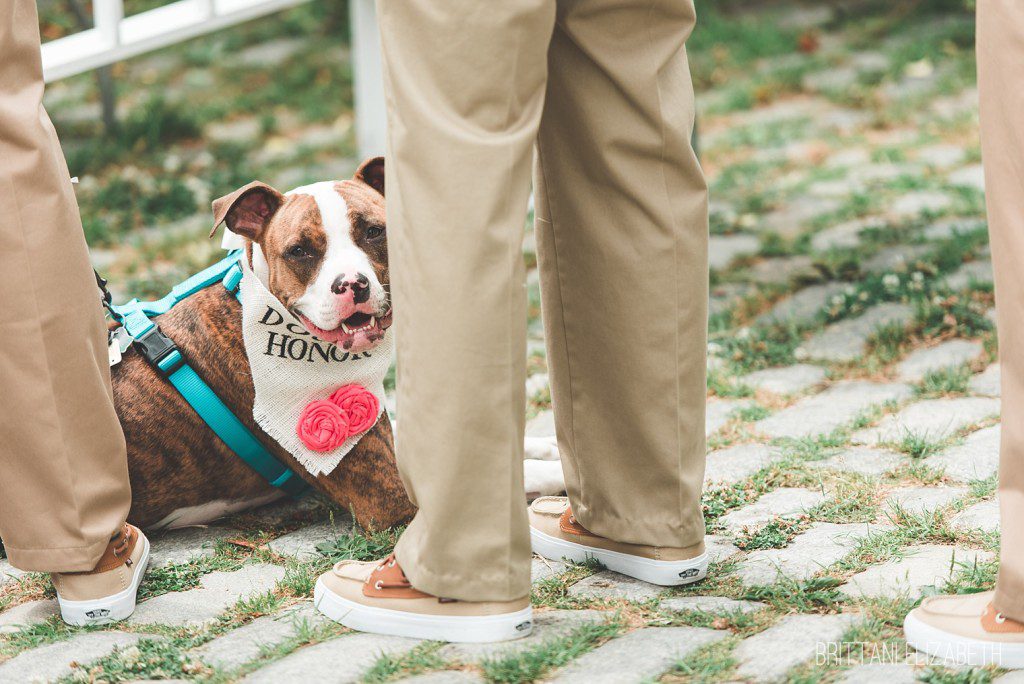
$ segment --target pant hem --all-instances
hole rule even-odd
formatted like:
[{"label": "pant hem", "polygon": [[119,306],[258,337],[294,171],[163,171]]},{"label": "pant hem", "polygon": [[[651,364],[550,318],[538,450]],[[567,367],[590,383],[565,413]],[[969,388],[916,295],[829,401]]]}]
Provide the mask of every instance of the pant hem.
[{"label": "pant hem", "polygon": [[520,599],[530,595],[530,579],[529,564],[525,573],[507,573],[484,575],[470,571],[466,574],[439,572],[426,567],[416,558],[414,553],[405,549],[400,544],[395,548],[396,557],[400,566],[414,588],[434,596],[471,602],[497,601],[502,602]]},{"label": "pant hem", "polygon": [[1019,592],[1015,593],[1006,591],[997,584],[993,602],[995,609],[1006,617],[1019,622],[1024,622],[1024,597]]},{"label": "pant hem", "polygon": [[628,520],[601,515],[585,505],[572,502],[573,515],[588,530],[598,535],[617,542],[658,547],[687,548],[703,542],[706,532],[702,515],[698,514],[696,522],[659,522]]},{"label": "pant hem", "polygon": [[73,547],[22,549],[5,546],[8,560],[12,566],[22,571],[55,573],[76,572],[89,572],[95,568],[109,542],[108,537],[88,545]]}]

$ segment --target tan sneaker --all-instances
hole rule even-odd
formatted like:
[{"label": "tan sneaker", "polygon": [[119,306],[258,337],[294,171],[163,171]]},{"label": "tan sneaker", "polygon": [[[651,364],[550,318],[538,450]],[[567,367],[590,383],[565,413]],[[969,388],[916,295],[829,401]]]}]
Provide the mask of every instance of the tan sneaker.
[{"label": "tan sneaker", "polygon": [[928,597],[907,616],[904,623],[906,641],[914,648],[930,655],[974,666],[996,665],[1003,668],[1014,669],[1024,668],[1024,624],[1005,617],[994,609],[992,603],[994,591],[975,594]]},{"label": "tan sneaker", "polygon": [[436,597],[413,588],[393,555],[379,562],[341,561],[318,579],[314,593],[314,602],[318,610],[331,619],[355,630],[423,639],[454,642],[494,642],[526,637],[532,630],[532,610],[528,597],[508,602],[467,602]]},{"label": "tan sneaker", "polygon": [[651,583],[663,586],[671,586],[695,583],[707,575],[708,558],[703,541],[696,545],[684,548],[660,547],[616,542],[590,532],[574,519],[567,497],[542,497],[535,500],[529,508],[532,546],[534,552],[549,559],[566,559],[579,563],[593,558],[609,569]]},{"label": "tan sneaker", "polygon": [[149,541],[138,528],[125,523],[124,527],[113,535],[95,569],[89,572],[51,574],[63,620],[69,624],[81,626],[108,623],[126,619],[134,612],[138,589],[148,564],[150,547]]}]

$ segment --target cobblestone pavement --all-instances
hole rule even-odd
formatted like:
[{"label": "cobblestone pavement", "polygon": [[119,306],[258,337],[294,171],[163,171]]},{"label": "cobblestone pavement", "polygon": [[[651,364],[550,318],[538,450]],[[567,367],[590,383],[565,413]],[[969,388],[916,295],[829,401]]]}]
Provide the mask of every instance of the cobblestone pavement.
[{"label": "cobblestone pavement", "polygon": [[[666,590],[599,569],[534,559],[536,630],[527,640],[494,646],[448,645],[351,633],[317,616],[310,604],[313,579],[336,559],[382,557],[395,541],[392,533],[363,538],[344,514],[315,499],[273,506],[211,526],[154,536],[154,560],[137,614],[127,623],[100,630],[69,629],[56,618],[52,591],[43,577],[0,567],[0,681],[48,680],[101,681],[164,679],[235,681],[603,682],[702,681],[985,682],[1006,676],[995,669],[966,670],[916,657],[902,642],[901,618],[925,593],[987,589],[994,581],[999,540],[996,494],[999,396],[990,266],[984,217],[971,51],[973,28],[969,14],[837,16],[828,7],[791,7],[762,14],[704,15],[691,47],[698,94],[701,156],[711,183],[711,298],[706,516],[713,561],[709,579],[692,587]],[[96,260],[115,273],[132,273],[127,263],[147,264],[128,284],[177,275],[212,253],[196,248],[177,261],[163,245],[182,245],[181,231],[205,224],[202,217],[137,235],[138,241],[96,249]],[[550,434],[552,424],[538,311],[536,272],[531,270],[530,433]],[[264,128],[255,114],[209,123],[206,136],[248,146],[266,162],[282,144],[260,141]],[[254,68],[273,68],[302,48],[300,40],[280,39],[232,56]],[[77,110],[74,80],[50,94],[58,124]],[[320,169],[285,159],[271,169],[279,183]],[[132,73],[175,69],[180,52],[140,61]],[[292,139],[329,142],[338,130],[314,125],[294,129]],[[524,252],[531,268],[535,262],[529,231]]]}]

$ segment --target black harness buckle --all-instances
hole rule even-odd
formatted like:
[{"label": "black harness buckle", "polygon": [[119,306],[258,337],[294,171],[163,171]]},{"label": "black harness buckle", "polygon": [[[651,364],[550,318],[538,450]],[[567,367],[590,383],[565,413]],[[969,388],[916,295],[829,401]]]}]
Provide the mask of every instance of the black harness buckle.
[{"label": "black harness buckle", "polygon": [[[166,375],[170,375],[185,362],[174,342],[161,331],[155,323],[152,328],[141,336],[135,338],[134,342],[140,354],[152,365]],[[160,364],[173,354],[177,354],[177,359],[169,368]]]}]

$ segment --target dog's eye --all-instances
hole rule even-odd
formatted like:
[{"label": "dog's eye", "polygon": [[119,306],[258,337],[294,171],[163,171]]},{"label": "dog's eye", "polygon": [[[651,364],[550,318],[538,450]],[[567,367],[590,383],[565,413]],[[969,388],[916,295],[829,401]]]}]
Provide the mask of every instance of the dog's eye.
[{"label": "dog's eye", "polygon": [[301,245],[296,245],[287,250],[287,255],[296,258],[304,258],[310,255],[305,248]]},{"label": "dog's eye", "polygon": [[385,231],[383,227],[377,226],[370,226],[366,231],[366,238],[371,240],[379,238],[383,235]]}]

